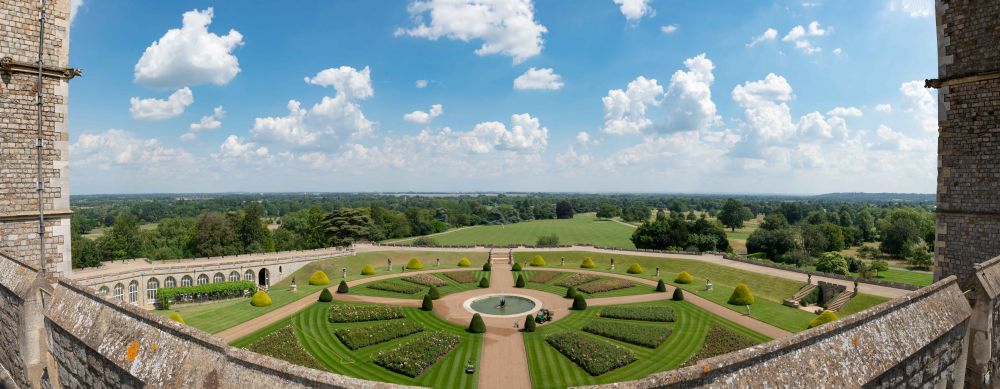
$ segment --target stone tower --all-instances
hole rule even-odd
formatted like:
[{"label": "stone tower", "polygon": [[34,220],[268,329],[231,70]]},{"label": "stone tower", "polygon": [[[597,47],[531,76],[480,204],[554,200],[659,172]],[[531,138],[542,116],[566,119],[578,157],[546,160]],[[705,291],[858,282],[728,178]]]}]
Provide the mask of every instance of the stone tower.
[{"label": "stone tower", "polygon": [[[0,5],[0,223],[0,252],[27,263],[40,265],[38,193],[39,187],[36,160],[38,151],[37,88],[40,0],[4,0]],[[42,98],[42,134],[41,139],[42,169],[41,182],[45,224],[46,248],[44,253],[46,269],[53,274],[67,274],[71,271],[69,182],[68,161],[69,156],[67,119],[68,109],[68,80],[80,73],[68,67],[70,0],[48,0],[45,7]]]}]

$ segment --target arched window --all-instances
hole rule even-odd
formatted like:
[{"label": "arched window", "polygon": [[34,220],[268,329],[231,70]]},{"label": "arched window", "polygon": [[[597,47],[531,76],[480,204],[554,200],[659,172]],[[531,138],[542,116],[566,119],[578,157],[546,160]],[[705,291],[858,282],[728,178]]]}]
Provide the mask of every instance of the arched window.
[{"label": "arched window", "polygon": [[192,276],[186,275],[181,279],[181,286],[192,286],[193,282]]},{"label": "arched window", "polygon": [[209,283],[209,278],[206,274],[202,274],[198,276],[197,280],[197,284],[200,285],[204,285]]},{"label": "arched window", "polygon": [[123,301],[124,290],[124,286],[120,283],[119,283],[114,286],[113,291],[113,297],[119,301]]},{"label": "arched window", "polygon": [[220,272],[221,273],[216,273],[213,278],[213,283],[218,283],[225,282],[225,278],[224,274]]},{"label": "arched window", "polygon": [[254,281],[255,276],[253,271],[251,270],[247,270],[244,275],[244,280],[249,281]]},{"label": "arched window", "polygon": [[240,276],[238,272],[236,271],[232,271],[229,276],[229,281],[231,282],[235,282],[240,280]]},{"label": "arched window", "polygon": [[129,284],[129,302],[135,305],[138,301],[138,282],[134,280]]},{"label": "arched window", "polygon": [[106,296],[109,292],[109,288],[106,286],[101,286],[98,293],[103,296]]},{"label": "arched window", "polygon": [[150,278],[147,282],[147,299],[150,304],[156,301],[157,290],[160,286],[159,281],[155,278]]},{"label": "arched window", "polygon": [[171,288],[176,287],[176,281],[174,277],[170,276],[165,279],[164,283],[164,287],[167,288]]}]

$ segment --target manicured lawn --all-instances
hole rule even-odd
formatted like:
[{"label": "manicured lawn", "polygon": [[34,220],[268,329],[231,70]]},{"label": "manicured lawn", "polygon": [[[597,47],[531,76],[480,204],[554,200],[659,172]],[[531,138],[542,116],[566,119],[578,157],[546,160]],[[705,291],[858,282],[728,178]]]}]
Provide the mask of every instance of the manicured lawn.
[{"label": "manicured lawn", "polygon": [[[697,260],[647,257],[630,255],[566,251],[568,252],[523,252],[515,253],[515,259],[520,262],[528,261],[536,255],[542,255],[547,261],[554,260],[558,264],[558,258],[566,257],[566,267],[578,268],[584,257],[592,257],[597,267],[591,270],[621,274],[626,274],[626,269],[633,263],[639,263],[646,272],[635,276],[656,280],[655,269],[658,265],[661,270],[661,278],[666,282],[682,288],[688,293],[693,293],[736,312],[745,313],[746,307],[731,305],[727,303],[736,285],[740,283],[747,284],[756,299],[756,303],[751,306],[751,317],[761,321],[792,332],[805,330],[815,314],[781,305],[781,301],[792,296],[804,283],[804,279],[800,282],[783,278],[731,268]],[[868,298],[862,293],[851,308],[856,312],[879,303],[878,299]],[[677,284],[673,282],[680,270],[693,274],[694,282],[690,284]],[[704,291],[708,279],[713,283],[713,291]],[[610,265],[610,257],[615,257],[616,269],[612,271]],[[538,288],[550,292],[543,288],[555,287],[550,283]]]},{"label": "manicured lawn", "polygon": [[[365,287],[366,284],[357,285],[351,288],[349,294],[383,297],[388,297],[408,299],[422,299],[429,289],[429,287],[410,283],[401,279],[406,274],[401,274],[401,277],[390,279],[395,282],[400,282],[406,284],[411,284],[422,288],[421,292],[410,294],[373,289]],[[440,278],[449,284],[437,288],[442,296],[454,293],[478,288],[478,283],[471,283],[461,284],[441,274],[432,274],[432,275]],[[484,277],[488,277],[489,273],[481,271],[475,271],[477,279]]]},{"label": "manicured lawn", "polygon": [[[168,316],[174,311],[178,311],[188,325],[209,333],[217,333],[255,318],[321,290],[323,286],[313,286],[308,284],[308,278],[316,270],[323,270],[331,280],[329,287],[335,289],[341,278],[341,269],[347,268],[349,280],[368,277],[360,274],[365,264],[372,264],[376,270],[375,276],[387,272],[386,258],[392,258],[394,271],[398,272],[403,265],[411,258],[419,258],[427,269],[435,269],[435,258],[441,258],[441,269],[480,269],[487,259],[488,253],[461,252],[396,251],[365,253],[316,261],[305,266],[271,287],[269,293],[273,302],[271,306],[260,308],[251,306],[248,299],[239,299],[201,305],[176,305],[169,310],[153,311],[158,314]],[[458,268],[457,263],[463,257],[468,257],[472,262],[472,266],[467,268]],[[298,291],[292,293],[289,289],[292,278],[296,280]]]},{"label": "manicured lawn", "polygon": [[[658,323],[653,325],[669,327],[673,332],[662,345],[654,349],[639,346],[580,331],[581,328],[597,317],[601,307],[591,307],[584,311],[575,311],[568,316],[555,322],[539,326],[535,333],[524,333],[524,339],[533,388],[564,388],[570,386],[591,385],[638,379],[657,372],[670,370],[682,365],[700,349],[710,326],[714,324],[726,327],[757,342],[763,342],[770,339],[705,311],[685,301],[662,300],[653,302],[634,304],[629,306],[668,306],[675,310],[676,323]],[[596,377],[590,375],[546,342],[545,336],[563,331],[574,331],[577,335],[612,343],[627,348],[637,356],[638,360],[625,366]],[[650,325],[649,321],[635,323]]]},{"label": "manicured lawn", "polygon": [[[655,287],[637,283],[632,287],[609,291],[590,294],[581,292],[588,298],[614,297],[655,293]],[[564,296],[568,288],[556,285],[561,280],[575,273],[567,272],[554,278],[550,282],[544,283],[527,282],[525,288],[543,291],[561,296]],[[529,279],[536,270],[525,270],[517,273],[524,274],[525,279]],[[592,282],[599,282],[613,277],[604,277]]]},{"label": "manicured lawn", "polygon": [[[887,271],[879,272],[876,278],[878,280],[920,286],[926,286],[933,283],[933,272],[919,271],[891,267]],[[815,270],[815,266],[803,266],[810,270]],[[859,273],[848,273],[853,277],[858,277]]]},{"label": "manicured lawn", "polygon": [[[350,304],[343,302],[317,303],[298,313],[283,323],[278,323],[232,343],[235,347],[244,347],[260,339],[267,334],[279,329],[290,322],[294,327],[300,343],[318,362],[331,372],[369,380],[374,380],[399,384],[439,388],[475,388],[479,374],[466,374],[463,369],[468,361],[478,362],[482,345],[482,335],[468,333],[462,328],[439,319],[432,313],[413,308],[403,308],[406,318],[424,327],[426,331],[379,344],[352,351],[336,338],[334,331],[340,328],[366,326],[388,322],[384,321],[351,323],[328,323],[327,312],[331,304]],[[380,351],[392,349],[425,333],[434,330],[446,331],[462,338],[461,343],[447,355],[418,377],[412,378],[390,371],[375,364],[370,357]]]},{"label": "manicured lawn", "polygon": [[[521,244],[534,245],[540,235],[558,234],[560,244],[589,244],[610,247],[635,248],[629,238],[636,229],[610,220],[598,220],[594,214],[578,214],[572,219],[537,220],[505,225],[477,226],[434,236],[434,240],[443,245],[504,245]],[[400,244],[409,244],[413,239],[399,241]]]}]

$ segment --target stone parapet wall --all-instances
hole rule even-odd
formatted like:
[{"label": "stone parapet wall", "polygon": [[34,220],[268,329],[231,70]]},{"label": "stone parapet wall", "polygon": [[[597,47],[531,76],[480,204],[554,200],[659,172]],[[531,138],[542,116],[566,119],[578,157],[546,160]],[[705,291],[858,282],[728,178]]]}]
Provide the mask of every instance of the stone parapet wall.
[{"label": "stone parapet wall", "polygon": [[29,387],[30,383],[21,347],[23,334],[22,329],[24,325],[25,300],[30,297],[32,281],[37,277],[37,270],[0,254],[0,345],[3,345],[0,354],[0,370],[3,370],[12,384],[22,387]]},{"label": "stone parapet wall", "polygon": [[964,336],[972,310],[953,276],[937,283],[844,319],[802,332],[792,336],[721,356],[700,361],[689,367],[653,375],[640,380],[597,386],[592,388],[723,387],[935,387],[955,387],[964,372]]}]

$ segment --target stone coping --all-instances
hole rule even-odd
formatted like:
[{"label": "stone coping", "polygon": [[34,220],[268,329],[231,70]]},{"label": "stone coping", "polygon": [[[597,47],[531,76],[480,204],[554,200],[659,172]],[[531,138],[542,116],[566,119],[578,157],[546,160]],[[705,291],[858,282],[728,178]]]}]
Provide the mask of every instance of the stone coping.
[{"label": "stone coping", "polygon": [[[495,318],[504,318],[521,317],[527,315],[533,315],[543,308],[543,305],[541,301],[533,297],[514,293],[490,293],[480,295],[467,299],[463,304],[463,308],[467,311],[474,314],[479,313],[482,317]],[[531,310],[507,315],[499,315],[483,313],[475,310],[471,308],[471,304],[479,300],[497,296],[506,296],[523,298],[532,301],[535,305]]]},{"label": "stone coping", "polygon": [[33,266],[15,259],[3,253],[0,253],[0,287],[4,287],[16,295],[25,298],[29,296],[32,286],[38,279],[38,272],[37,268]]},{"label": "stone coping", "polygon": [[[707,381],[711,382],[712,375],[722,375],[733,374],[744,369],[752,369],[761,362],[777,358],[801,349],[815,345],[851,331],[864,331],[864,326],[883,319],[894,324],[911,324],[914,320],[903,319],[907,323],[900,323],[900,317],[888,317],[911,305],[926,301],[940,311],[931,316],[927,316],[928,312],[913,312],[926,320],[925,333],[933,333],[938,336],[968,320],[972,310],[960,289],[955,276],[950,276],[938,282],[898,298],[842,319],[783,338],[727,354],[702,360],[690,366],[666,372],[656,373],[642,379],[603,385],[584,386],[588,388],[647,388],[676,385],[680,387],[703,384]],[[881,348],[891,347],[891,344],[881,344]],[[936,298],[942,301],[931,301]],[[844,363],[853,363],[845,360]]]},{"label": "stone coping", "polygon": [[997,298],[1000,293],[1000,255],[984,262],[974,264],[974,273],[978,280],[977,289],[981,288],[988,298],[992,300]]}]

